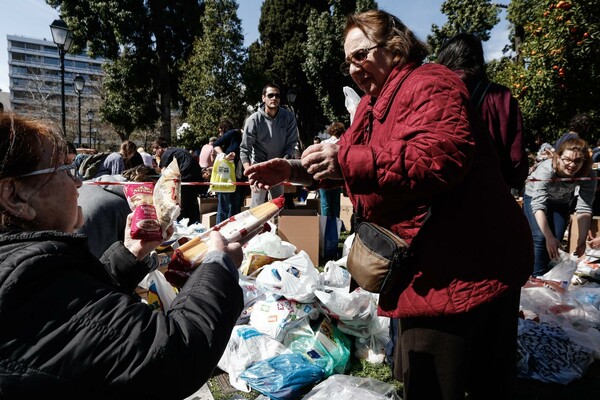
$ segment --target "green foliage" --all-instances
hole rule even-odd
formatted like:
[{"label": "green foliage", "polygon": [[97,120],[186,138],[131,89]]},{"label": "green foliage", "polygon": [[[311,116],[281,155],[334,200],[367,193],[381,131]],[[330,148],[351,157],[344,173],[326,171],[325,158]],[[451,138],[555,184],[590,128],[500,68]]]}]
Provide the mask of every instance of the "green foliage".
[{"label": "green foliage", "polygon": [[600,101],[600,17],[596,0],[563,1],[545,0],[512,0],[508,12],[508,18],[523,34],[517,55],[517,63],[505,62],[492,68],[494,79],[508,86],[519,101],[529,135],[543,134],[548,142],[555,139],[563,133],[571,117],[577,113],[586,112],[598,117],[597,105]]},{"label": "green foliage", "polygon": [[293,0],[265,0],[262,6],[259,25],[260,41],[253,44],[249,50],[248,65],[244,72],[244,82],[247,89],[246,100],[248,104],[255,104],[260,101],[261,89],[268,82],[274,82],[280,86],[284,96],[283,103],[285,103],[285,95],[291,89],[295,89],[297,96],[293,108],[298,118],[298,123],[301,141],[306,144],[327,122],[318,100],[316,92],[309,83],[307,75],[303,70],[303,64],[306,58],[306,49],[308,23],[312,10],[318,14],[324,12],[330,7],[326,0],[297,1]]},{"label": "green foliage", "polygon": [[491,30],[499,21],[498,15],[500,11],[499,8],[488,0],[447,0],[442,3],[441,10],[448,18],[447,22],[440,28],[435,24],[432,25],[432,34],[428,35],[427,42],[431,49],[432,59],[434,59],[443,43],[452,37],[459,33],[474,33],[483,41],[489,40]]},{"label": "green foliage", "polygon": [[245,59],[241,23],[237,15],[237,3],[233,0],[206,0],[205,5],[205,13],[201,20],[205,34],[196,40],[191,57],[183,63],[184,74],[180,88],[187,105],[185,111],[192,135],[186,135],[181,146],[197,148],[211,136],[216,136],[218,123],[221,118],[227,116],[241,127],[246,111],[243,101],[243,88],[241,84],[242,69]]},{"label": "green foliage", "polygon": [[[104,89],[102,97],[103,103],[100,108],[103,119],[114,127],[121,140],[127,140],[135,129],[153,129],[159,116],[159,112],[156,102],[158,95],[156,86],[148,83],[146,76],[153,63],[149,62],[145,63],[139,60],[140,55],[133,55],[126,49],[116,61],[104,65],[105,75],[103,83]],[[131,61],[132,57],[139,58],[135,61]],[[146,64],[146,68],[141,67]]]},{"label": "green foliage", "polygon": [[[178,86],[180,71],[172,60],[186,59],[192,48],[193,39],[201,33],[199,20],[203,10],[203,0],[154,0],[150,1],[128,0],[115,1],[97,0],[45,0],[49,5],[60,10],[61,15],[74,34],[74,52],[86,48],[91,56],[101,56],[114,61],[118,60],[122,49],[128,49],[130,57],[120,59],[111,69],[116,76],[128,76],[128,71],[117,72],[116,69],[121,67],[132,70],[145,70],[145,80],[137,79],[138,87],[125,86],[119,87],[114,85],[104,89],[118,92],[106,94],[109,97],[117,97],[121,95],[137,102],[143,103],[148,100],[135,95],[148,95],[147,85],[156,85],[154,91],[160,95],[153,100],[160,101],[161,134],[167,138],[171,137],[171,105],[179,102]],[[124,65],[126,61],[136,65]],[[122,126],[130,124],[121,121]],[[144,128],[136,124],[134,128]],[[129,119],[136,120],[132,114]]]}]

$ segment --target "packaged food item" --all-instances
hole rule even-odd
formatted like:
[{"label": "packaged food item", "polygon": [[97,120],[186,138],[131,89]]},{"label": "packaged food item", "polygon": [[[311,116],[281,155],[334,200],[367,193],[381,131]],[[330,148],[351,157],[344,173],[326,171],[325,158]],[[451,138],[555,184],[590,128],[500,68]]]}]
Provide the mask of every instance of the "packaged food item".
[{"label": "packaged food item", "polygon": [[165,236],[166,229],[176,220],[180,213],[181,183],[181,176],[177,161],[175,158],[169,165],[161,171],[161,175],[154,187],[153,199],[157,214],[159,223]]},{"label": "packaged food item", "polygon": [[145,183],[124,184],[124,192],[129,205],[133,213],[130,235],[133,239],[158,241],[162,240],[163,236],[162,230],[158,220],[156,210],[153,204],[153,196],[154,184],[150,182]]}]

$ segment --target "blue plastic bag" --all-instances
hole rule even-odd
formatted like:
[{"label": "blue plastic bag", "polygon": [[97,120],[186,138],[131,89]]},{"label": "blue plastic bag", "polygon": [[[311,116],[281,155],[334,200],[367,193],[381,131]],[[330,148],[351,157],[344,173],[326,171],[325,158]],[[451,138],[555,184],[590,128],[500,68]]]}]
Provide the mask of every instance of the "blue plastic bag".
[{"label": "blue plastic bag", "polygon": [[300,389],[308,385],[313,385],[319,381],[324,377],[324,370],[315,365],[299,354],[282,354],[256,363],[244,371],[240,376],[249,386],[274,400],[288,400],[297,398]]}]

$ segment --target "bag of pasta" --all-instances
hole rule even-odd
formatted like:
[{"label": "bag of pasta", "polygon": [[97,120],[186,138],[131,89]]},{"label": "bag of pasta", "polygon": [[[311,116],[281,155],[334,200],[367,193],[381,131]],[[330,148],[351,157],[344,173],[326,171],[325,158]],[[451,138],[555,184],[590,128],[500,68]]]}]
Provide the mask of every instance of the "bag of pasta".
[{"label": "bag of pasta", "polygon": [[224,153],[217,154],[217,156],[212,168],[209,191],[229,193],[236,191],[236,171],[235,164],[231,161],[227,159]]}]

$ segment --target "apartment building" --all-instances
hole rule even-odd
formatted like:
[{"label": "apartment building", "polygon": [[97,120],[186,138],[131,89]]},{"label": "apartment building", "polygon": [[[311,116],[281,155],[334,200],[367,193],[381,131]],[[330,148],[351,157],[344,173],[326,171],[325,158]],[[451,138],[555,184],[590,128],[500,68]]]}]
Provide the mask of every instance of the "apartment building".
[{"label": "apartment building", "polygon": [[[12,35],[7,35],[7,41],[9,72],[10,105],[14,112],[36,118],[40,118],[56,122],[60,127],[61,117],[61,92],[60,87],[61,81],[59,52],[57,46],[51,41]],[[78,127],[78,97],[74,87],[74,79],[79,73],[85,80],[85,86],[81,96],[81,117],[83,126],[87,128],[88,122],[86,115],[88,110],[92,110],[98,115],[97,109],[100,97],[100,90],[103,76],[102,65],[106,60],[89,58],[85,53],[73,54],[67,53],[65,57],[65,99],[66,135],[67,139],[76,142]],[[85,136],[88,130],[83,129]]]}]

